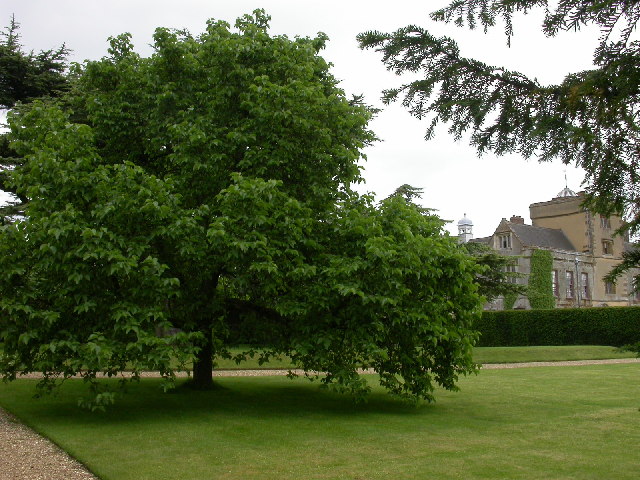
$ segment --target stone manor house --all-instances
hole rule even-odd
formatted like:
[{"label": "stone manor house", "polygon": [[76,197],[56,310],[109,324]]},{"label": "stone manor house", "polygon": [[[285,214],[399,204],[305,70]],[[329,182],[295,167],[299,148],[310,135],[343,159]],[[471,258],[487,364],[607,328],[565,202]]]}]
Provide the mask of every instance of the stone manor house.
[{"label": "stone manor house", "polygon": [[[521,216],[512,216],[509,220],[503,218],[492,236],[474,239],[472,230],[473,224],[466,216],[458,222],[459,242],[484,242],[502,254],[516,257],[517,262],[511,269],[523,276],[512,281],[526,284],[531,270],[531,254],[535,249],[549,250],[553,256],[552,286],[557,308],[574,307],[625,306],[640,304],[640,296],[632,292],[632,277],[639,272],[631,272],[619,278],[616,284],[604,281],[604,276],[617,264],[621,262],[623,252],[632,247],[628,237],[613,234],[622,226],[622,219],[616,216],[606,217],[594,214],[582,206],[583,192],[577,194],[565,187],[553,200],[531,204],[529,208],[532,225],[527,225]],[[527,296],[520,296],[512,307],[516,309],[531,309]],[[494,310],[504,309],[503,298],[498,298],[484,308]]]}]

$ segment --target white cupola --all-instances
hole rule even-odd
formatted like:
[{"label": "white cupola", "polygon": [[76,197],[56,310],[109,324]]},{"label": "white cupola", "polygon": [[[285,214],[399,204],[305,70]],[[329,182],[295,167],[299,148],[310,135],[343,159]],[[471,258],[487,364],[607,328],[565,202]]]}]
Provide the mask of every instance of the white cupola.
[{"label": "white cupola", "polygon": [[458,235],[460,243],[466,243],[473,238],[473,234],[472,230],[473,226],[473,222],[467,217],[465,212],[464,218],[458,221]]},{"label": "white cupola", "polygon": [[575,192],[566,186],[566,187],[557,194],[554,198],[559,198],[576,197],[578,196]]}]

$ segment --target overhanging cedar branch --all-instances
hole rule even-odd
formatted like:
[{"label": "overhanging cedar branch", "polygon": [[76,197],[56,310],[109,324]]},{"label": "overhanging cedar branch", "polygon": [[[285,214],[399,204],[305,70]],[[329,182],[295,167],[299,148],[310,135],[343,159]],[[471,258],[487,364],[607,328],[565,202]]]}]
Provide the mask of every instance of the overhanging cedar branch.
[{"label": "overhanging cedar branch", "polygon": [[[637,170],[640,142],[637,125],[640,76],[640,43],[630,40],[630,35],[640,15],[639,1],[596,2],[584,1],[560,1],[555,10],[548,9],[542,29],[547,35],[589,24],[597,24],[601,30],[600,45],[594,53],[594,69],[570,74],[558,85],[543,86],[523,74],[462,57],[454,40],[447,37],[437,38],[422,28],[412,25],[391,33],[367,32],[358,36],[362,48],[373,48],[382,53],[385,66],[396,74],[419,76],[401,86],[384,91],[383,98],[387,104],[402,98],[402,103],[415,117],[431,119],[425,137],[431,139],[439,122],[448,124],[450,133],[457,139],[470,132],[470,142],[480,154],[490,151],[497,154],[516,153],[543,161],[558,159],[567,164],[572,163],[585,169],[588,199],[594,209],[604,214],[621,213],[630,219],[630,229],[638,229],[640,193]],[[506,33],[511,36],[510,18],[514,13],[542,6],[549,9],[548,2],[532,0],[458,0],[431,15],[433,19],[473,28],[479,23],[486,29],[495,25],[498,18],[508,19]]]}]

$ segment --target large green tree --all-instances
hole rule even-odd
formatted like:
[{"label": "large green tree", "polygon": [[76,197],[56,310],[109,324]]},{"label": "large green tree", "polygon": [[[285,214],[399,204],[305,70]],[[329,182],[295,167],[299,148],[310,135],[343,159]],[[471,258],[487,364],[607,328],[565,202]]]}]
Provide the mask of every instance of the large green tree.
[{"label": "large green tree", "polygon": [[[67,74],[67,56],[69,51],[64,44],[56,49],[44,50],[37,53],[24,51],[20,42],[19,23],[12,17],[8,26],[0,34],[0,109],[11,109],[19,102],[27,103],[38,98],[47,97],[56,97],[68,90],[69,85]],[[26,198],[18,196],[8,183],[7,173],[24,161],[10,148],[7,135],[3,133],[0,136],[0,190],[11,193],[15,198],[6,205],[0,207],[0,222],[3,223],[16,215],[22,215]]]},{"label": "large green tree", "polygon": [[[554,2],[543,0],[454,0],[449,6],[430,14],[433,20],[474,28],[478,25],[486,29],[493,27],[502,20],[509,38],[513,33],[512,20],[515,13],[528,13],[537,8],[546,9],[542,29],[547,36],[554,36],[559,32],[594,25],[600,28],[601,38],[593,58],[594,68],[568,74],[561,84],[544,85],[524,74],[463,57],[455,41],[448,37],[436,37],[423,28],[413,25],[402,28],[393,33],[367,32],[359,36],[360,46],[382,51],[384,64],[398,74],[410,73],[418,76],[402,86],[386,90],[383,99],[387,103],[399,100],[417,117],[431,120],[426,137],[431,138],[438,123],[448,124],[450,133],[457,139],[470,132],[470,142],[480,153],[491,152],[502,154],[512,152],[546,161],[555,159],[582,167],[586,172],[587,200],[590,207],[603,214],[623,214],[628,221],[627,228],[635,234],[640,228],[640,178],[638,171],[640,144],[638,121],[640,101],[640,43],[632,36],[640,16],[640,2],[623,0],[561,0]],[[629,266],[637,263],[637,256],[630,259]]]},{"label": "large green tree", "polygon": [[112,39],[108,56],[75,69],[73,90],[59,102],[34,102],[10,114],[12,146],[26,161],[10,174],[14,189],[29,199],[25,219],[0,229],[0,370],[9,380],[21,372],[44,371],[43,388],[52,388],[61,380],[79,372],[92,386],[97,406],[114,400],[95,378],[100,372],[113,376],[124,370],[158,370],[170,381],[178,364],[193,361],[193,386],[210,388],[215,356],[228,355],[229,342],[240,337],[253,346],[264,347],[263,358],[285,352],[304,370],[324,373],[321,382],[361,396],[368,388],[358,369],[374,368],[389,391],[414,399],[431,399],[435,383],[453,389],[459,375],[474,371],[470,350],[476,338],[471,325],[481,305],[473,280],[477,266],[442,232],[442,220],[419,212],[400,197],[377,204],[352,192],[351,183],[360,181],[361,149],[375,140],[367,125],[373,113],[357,99],[348,100],[319,54],[327,38],[295,38],[268,35],[268,17],[260,10],[237,20],[235,30],[223,21],[208,21],[206,32],[196,38],[186,32],[158,29],[154,36],[154,54],[146,59],[135,53],[127,34]]}]

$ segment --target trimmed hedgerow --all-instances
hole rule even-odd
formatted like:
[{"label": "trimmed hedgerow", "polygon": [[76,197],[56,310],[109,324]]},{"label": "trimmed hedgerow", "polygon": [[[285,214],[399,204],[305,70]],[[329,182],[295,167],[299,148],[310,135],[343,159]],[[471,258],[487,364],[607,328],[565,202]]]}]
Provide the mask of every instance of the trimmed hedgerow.
[{"label": "trimmed hedgerow", "polygon": [[604,308],[491,311],[485,311],[475,326],[481,334],[477,346],[531,346],[554,345],[603,345],[620,346],[640,341],[640,307],[610,307]]}]

